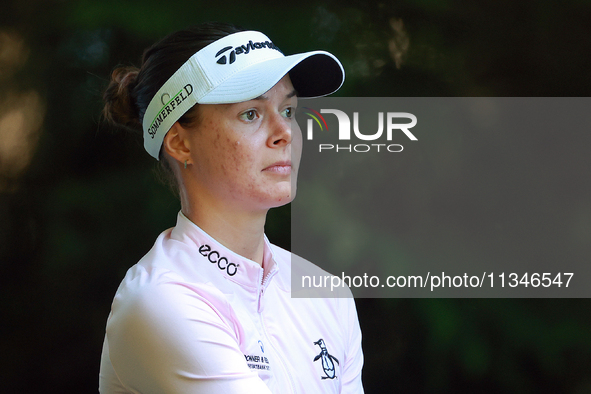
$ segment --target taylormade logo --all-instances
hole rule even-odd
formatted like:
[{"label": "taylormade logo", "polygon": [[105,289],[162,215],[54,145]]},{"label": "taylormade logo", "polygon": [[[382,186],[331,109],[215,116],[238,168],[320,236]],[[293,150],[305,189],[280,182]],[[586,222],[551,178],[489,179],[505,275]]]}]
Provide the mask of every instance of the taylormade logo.
[{"label": "taylormade logo", "polygon": [[[312,118],[307,120],[307,139],[312,141],[313,137],[314,120],[317,124],[322,132],[325,127],[328,132],[328,125],[325,119],[321,114],[332,114],[336,116],[338,123],[338,137],[339,141],[344,141],[351,140],[351,121],[349,117],[345,112],[335,109],[321,109],[320,113],[310,108],[305,108],[313,113],[305,112]],[[417,138],[408,130],[417,124],[417,120],[416,116],[410,113],[402,112],[386,112],[386,141],[392,141],[394,132],[399,131],[401,132],[412,141],[417,141]],[[337,152],[341,151],[356,152],[368,152],[372,150],[376,150],[380,152],[382,148],[390,152],[402,152],[403,146],[399,144],[383,144],[373,143],[371,144],[340,145],[328,144],[319,144],[319,151],[333,150]],[[384,130],[384,112],[378,112],[378,130],[371,134],[362,133],[359,129],[359,112],[353,112],[353,131],[356,138],[365,141],[374,141],[382,137]],[[406,123],[397,123],[401,119],[406,119],[411,121]]]},{"label": "taylormade logo", "polygon": [[[229,46],[226,47],[217,52],[215,56],[217,59],[216,63],[223,65],[226,64],[231,64],[235,62],[237,55],[245,54],[245,55],[250,53],[256,49],[260,49],[267,48],[276,50],[280,52],[282,51],[270,41],[260,42],[253,42],[251,39],[247,44],[235,47]],[[230,50],[232,51],[228,54],[223,54]],[[222,56],[218,58],[221,54]]]}]

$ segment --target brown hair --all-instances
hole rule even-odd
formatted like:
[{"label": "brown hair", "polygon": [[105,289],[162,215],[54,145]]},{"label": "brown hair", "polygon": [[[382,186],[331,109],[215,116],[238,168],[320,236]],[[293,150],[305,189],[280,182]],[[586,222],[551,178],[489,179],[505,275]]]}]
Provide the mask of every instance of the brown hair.
[{"label": "brown hair", "polygon": [[[137,132],[142,133],[142,120],[148,105],[156,93],[171,76],[196,52],[213,42],[228,35],[245,30],[229,24],[221,23],[206,23],[172,33],[144,51],[140,68],[126,66],[117,68],[113,71],[110,82],[103,95],[105,103],[103,114],[105,120],[113,125]],[[164,157],[161,149],[160,160],[165,173],[164,180],[174,186],[178,186],[170,164]],[[178,121],[182,126],[188,126],[197,121],[197,104],[192,109],[186,112]]]}]

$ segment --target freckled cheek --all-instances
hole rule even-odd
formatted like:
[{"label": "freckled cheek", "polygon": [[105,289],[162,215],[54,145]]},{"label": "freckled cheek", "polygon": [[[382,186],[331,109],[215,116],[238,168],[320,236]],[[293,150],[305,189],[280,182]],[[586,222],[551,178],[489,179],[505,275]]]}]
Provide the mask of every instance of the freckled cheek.
[{"label": "freckled cheek", "polygon": [[227,139],[226,144],[222,144],[211,153],[211,159],[217,166],[225,177],[233,178],[235,183],[252,182],[255,156],[244,149],[243,143],[238,142]]}]

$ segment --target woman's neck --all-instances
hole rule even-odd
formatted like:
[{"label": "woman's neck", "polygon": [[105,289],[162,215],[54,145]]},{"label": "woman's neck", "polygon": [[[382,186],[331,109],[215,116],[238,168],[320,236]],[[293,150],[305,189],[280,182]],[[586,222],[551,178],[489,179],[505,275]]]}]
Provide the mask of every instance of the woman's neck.
[{"label": "woman's neck", "polygon": [[248,212],[236,207],[229,207],[225,204],[210,202],[206,204],[198,199],[188,199],[181,196],[182,211],[185,216],[224,246],[238,254],[262,265],[264,248],[264,228],[267,211]]}]

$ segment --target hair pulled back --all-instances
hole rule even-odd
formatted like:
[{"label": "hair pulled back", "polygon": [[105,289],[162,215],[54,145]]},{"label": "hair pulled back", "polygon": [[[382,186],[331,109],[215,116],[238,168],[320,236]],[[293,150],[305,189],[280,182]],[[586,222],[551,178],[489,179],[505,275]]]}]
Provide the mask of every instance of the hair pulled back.
[{"label": "hair pulled back", "polygon": [[[172,75],[193,55],[201,49],[223,37],[244,30],[229,24],[221,23],[206,23],[172,33],[144,51],[141,68],[126,66],[116,68],[112,73],[111,80],[103,95],[104,102],[103,115],[106,121],[116,126],[142,133],[142,123],[145,112],[150,102],[157,92]],[[160,169],[155,172],[160,181],[169,185],[173,193],[178,193],[179,184],[168,156],[164,157],[162,149],[159,156]],[[177,121],[183,126],[187,127],[197,121],[197,103]]]},{"label": "hair pulled back", "polygon": [[[221,23],[205,23],[170,34],[144,51],[140,68],[126,66],[117,68],[113,71],[110,82],[103,96],[105,103],[103,114],[104,118],[110,123],[125,128],[141,132],[143,116],[150,102],[157,92],[172,75],[196,52],[213,42],[228,35],[245,30],[229,24]],[[191,123],[195,118],[195,106],[180,118],[179,122],[185,126]]]}]

